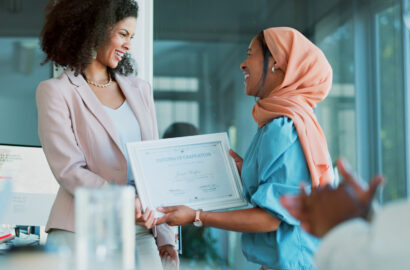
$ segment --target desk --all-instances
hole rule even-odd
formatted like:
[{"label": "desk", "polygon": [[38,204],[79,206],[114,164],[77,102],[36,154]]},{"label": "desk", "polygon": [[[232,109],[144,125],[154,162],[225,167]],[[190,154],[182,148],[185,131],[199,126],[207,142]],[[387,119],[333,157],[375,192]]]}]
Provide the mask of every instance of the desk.
[{"label": "desk", "polygon": [[67,259],[65,259],[56,253],[49,253],[37,251],[30,252],[23,252],[7,253],[0,256],[0,268],[10,270],[21,270],[25,269],[30,270],[65,270],[74,269],[71,264],[67,262]]},{"label": "desk", "polygon": [[[47,251],[43,246],[38,246],[36,247],[29,247],[28,249],[14,250],[6,253],[0,254],[0,269],[15,270],[73,270],[78,269],[76,264],[75,255],[66,250]],[[111,270],[115,269],[121,270],[119,267],[120,263],[112,261],[106,262],[96,262],[91,269],[106,270]],[[143,270],[138,267],[132,270]],[[138,265],[138,260],[135,264]],[[154,268],[149,270],[155,270]]]},{"label": "desk", "polygon": [[6,242],[0,244],[0,252],[5,251],[13,247],[28,246],[38,246],[40,240],[38,235],[32,234],[28,235],[23,233],[20,233],[20,237],[16,237],[13,239]]}]

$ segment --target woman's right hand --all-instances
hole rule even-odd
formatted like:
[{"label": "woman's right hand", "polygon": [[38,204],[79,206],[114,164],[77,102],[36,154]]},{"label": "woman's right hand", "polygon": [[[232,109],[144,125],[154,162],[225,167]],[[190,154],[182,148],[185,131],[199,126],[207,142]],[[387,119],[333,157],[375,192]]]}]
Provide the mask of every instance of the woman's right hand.
[{"label": "woman's right hand", "polygon": [[141,202],[137,196],[135,199],[135,224],[138,225],[145,227],[146,229],[150,229],[156,225],[157,218],[156,220],[155,216],[154,211],[150,209],[147,207],[143,213],[142,208]]},{"label": "woman's right hand", "polygon": [[241,177],[241,173],[243,162],[243,161],[242,157],[241,157],[235,152],[231,149],[230,148],[229,152],[231,156],[235,161],[239,174]]}]

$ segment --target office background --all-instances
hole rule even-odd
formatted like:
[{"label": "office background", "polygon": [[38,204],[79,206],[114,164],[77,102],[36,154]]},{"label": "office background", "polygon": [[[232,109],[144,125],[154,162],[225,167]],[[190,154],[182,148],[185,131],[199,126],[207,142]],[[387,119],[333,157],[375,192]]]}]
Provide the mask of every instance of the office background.
[{"label": "office background", "polygon": [[[409,135],[410,119],[408,110],[409,104],[409,58],[410,0],[206,0],[139,0],[141,7],[138,32],[132,53],[137,57],[141,77],[153,82],[160,136],[172,122],[189,122],[198,127],[201,133],[228,132],[233,148],[243,155],[257,128],[250,113],[256,99],[244,95],[243,75],[238,66],[245,59],[249,42],[259,31],[272,26],[291,26],[302,32],[320,47],[328,58],[334,70],[333,87],[327,99],[317,107],[316,112],[327,137],[332,159],[343,156],[349,160],[364,180],[377,173],[385,175],[388,181],[378,197],[381,203],[410,196],[410,139]],[[43,23],[45,0],[0,0],[0,144],[40,145],[37,133],[37,115],[35,103],[35,90],[39,82],[53,76],[53,68],[51,64],[40,66],[44,56],[40,49],[38,37]],[[254,267],[243,262],[238,234],[216,230],[206,232],[215,239],[214,246],[222,268],[247,269]],[[209,254],[206,264],[211,265],[214,261]]]}]

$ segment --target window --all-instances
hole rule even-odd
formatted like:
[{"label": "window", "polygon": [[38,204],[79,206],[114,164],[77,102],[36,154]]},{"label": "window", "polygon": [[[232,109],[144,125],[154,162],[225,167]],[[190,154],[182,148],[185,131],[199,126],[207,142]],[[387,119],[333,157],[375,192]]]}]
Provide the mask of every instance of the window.
[{"label": "window", "polygon": [[328,96],[319,106],[317,114],[326,135],[330,153],[334,162],[340,155],[344,157],[356,168],[356,129],[355,90],[354,41],[354,22],[350,19],[348,22],[339,27],[330,34],[325,36],[322,40],[317,40],[317,45],[322,49],[333,69],[333,86]]},{"label": "window", "polygon": [[405,147],[404,108],[403,62],[402,45],[402,30],[400,5],[395,5],[379,12],[375,15],[376,33],[377,77],[377,83],[380,99],[380,106],[379,110],[380,124],[381,164],[383,174],[387,179],[382,198],[386,201],[406,197],[406,183],[405,166],[406,162]]},{"label": "window", "polygon": [[51,77],[52,69],[50,64],[43,66],[39,65],[44,59],[44,55],[40,48],[39,42],[38,38],[26,37],[0,37],[0,63],[0,82],[2,86],[0,93],[0,123],[1,127],[0,138],[0,143],[28,145],[40,145],[37,133],[37,113],[35,97],[36,88],[40,81],[45,80]]},{"label": "window", "polygon": [[41,67],[40,63],[44,60],[44,55],[40,48],[39,40],[38,38],[43,22],[44,9],[48,1],[46,0],[41,0],[37,1],[0,1],[0,23],[2,26],[0,29],[0,104],[0,143],[10,144],[31,145],[40,145],[37,133],[37,114],[35,96],[35,92],[39,82],[50,78],[52,74],[52,68],[50,63]]},{"label": "window", "polygon": [[171,124],[175,122],[181,122],[190,123],[197,127],[199,126],[199,110],[197,102],[187,101],[177,101],[157,100],[156,103],[157,120],[160,137],[162,137],[167,127]]}]

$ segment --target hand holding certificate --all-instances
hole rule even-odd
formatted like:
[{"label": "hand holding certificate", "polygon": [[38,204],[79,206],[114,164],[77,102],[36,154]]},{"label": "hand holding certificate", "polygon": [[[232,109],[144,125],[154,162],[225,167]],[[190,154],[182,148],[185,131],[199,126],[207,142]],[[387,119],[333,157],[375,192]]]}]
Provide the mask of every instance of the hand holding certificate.
[{"label": "hand holding certificate", "polygon": [[[234,161],[229,155],[229,143],[225,133],[193,136],[142,142],[128,143],[127,148],[138,192],[143,208],[156,209],[161,206],[186,205],[194,209],[213,210],[244,206],[247,204],[243,196],[241,181]],[[158,211],[157,216],[162,215]]]}]

